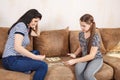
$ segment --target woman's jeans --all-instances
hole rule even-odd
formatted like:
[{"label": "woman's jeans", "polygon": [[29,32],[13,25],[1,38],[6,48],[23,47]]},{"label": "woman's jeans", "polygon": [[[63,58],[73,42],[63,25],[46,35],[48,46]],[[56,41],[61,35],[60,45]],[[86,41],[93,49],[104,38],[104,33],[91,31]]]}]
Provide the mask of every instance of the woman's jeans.
[{"label": "woman's jeans", "polygon": [[[35,73],[33,77],[33,80],[44,80],[46,74],[48,69],[48,65],[44,62],[39,60],[34,60],[30,58],[21,56],[10,56],[2,59],[2,63],[4,67],[5,68],[9,70],[21,72],[27,73],[31,71],[35,71]],[[37,55],[40,53],[38,52],[40,51],[35,50],[31,51],[31,52]]]}]

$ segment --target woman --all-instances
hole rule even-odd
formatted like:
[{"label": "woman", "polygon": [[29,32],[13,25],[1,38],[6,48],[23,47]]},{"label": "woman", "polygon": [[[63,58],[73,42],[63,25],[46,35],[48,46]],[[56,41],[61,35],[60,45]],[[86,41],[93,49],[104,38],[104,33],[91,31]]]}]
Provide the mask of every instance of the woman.
[{"label": "woman", "polygon": [[39,51],[35,50],[31,51],[29,51],[25,48],[30,42],[29,36],[32,35],[36,36],[39,35],[38,32],[39,34],[38,30],[37,25],[38,27],[38,22],[41,20],[42,16],[36,9],[32,9],[28,11],[14,24],[13,24],[11,28],[9,29],[8,34],[8,39],[6,43],[4,52],[2,58],[2,63],[4,67],[5,68],[9,70],[22,72],[27,73],[32,72],[30,71],[35,71],[35,73],[33,77],[33,80],[44,80],[44,78],[47,72],[48,67],[46,63],[44,62],[43,61],[44,57],[45,59],[45,55],[39,55]]},{"label": "woman", "polygon": [[[75,66],[76,79],[79,80],[96,80],[96,78],[94,76],[96,72],[100,69],[103,63],[103,60],[102,55],[100,51],[100,39],[98,35],[95,31],[96,27],[95,26],[94,18],[89,14],[87,14],[83,15],[80,19],[80,23],[82,31],[79,33],[79,37],[80,45],[76,51],[73,53],[69,54],[67,54],[71,57],[75,59],[68,60],[66,63],[66,64],[71,65],[77,64]],[[81,57],[77,58],[75,57],[80,53],[82,52]]]}]

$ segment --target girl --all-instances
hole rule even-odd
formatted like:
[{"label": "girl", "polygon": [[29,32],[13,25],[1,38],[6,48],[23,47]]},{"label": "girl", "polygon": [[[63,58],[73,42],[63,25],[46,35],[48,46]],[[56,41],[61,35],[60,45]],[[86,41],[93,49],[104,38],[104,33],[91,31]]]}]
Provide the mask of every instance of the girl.
[{"label": "girl", "polygon": [[[90,14],[87,14],[83,15],[80,19],[80,23],[82,31],[79,33],[79,37],[80,45],[76,51],[73,53],[69,54],[67,54],[71,57],[75,59],[72,59],[66,62],[66,64],[70,65],[74,65],[75,63],[75,69],[76,79],[79,80],[96,80],[96,78],[94,76],[97,71],[102,67],[103,61],[102,55],[100,51],[100,39],[98,35],[95,31],[96,27],[95,28],[95,23],[93,18]],[[81,57],[77,58],[75,57],[80,53],[82,52]]]},{"label": "girl", "polygon": [[39,35],[38,32],[38,27],[37,29],[38,23],[41,20],[42,16],[36,9],[31,9],[25,13],[15,24],[14,23],[10,29],[9,28],[8,35],[8,39],[6,43],[4,52],[2,58],[2,63],[4,67],[5,68],[9,70],[22,72],[27,73],[32,72],[30,71],[35,71],[35,73],[33,77],[33,80],[44,80],[44,78],[47,72],[48,67],[46,63],[44,62],[43,61],[44,57],[45,59],[45,55],[39,55],[39,51],[35,50],[31,51],[31,52],[26,49],[25,47],[30,43],[30,39],[29,38],[30,34],[35,36]]}]

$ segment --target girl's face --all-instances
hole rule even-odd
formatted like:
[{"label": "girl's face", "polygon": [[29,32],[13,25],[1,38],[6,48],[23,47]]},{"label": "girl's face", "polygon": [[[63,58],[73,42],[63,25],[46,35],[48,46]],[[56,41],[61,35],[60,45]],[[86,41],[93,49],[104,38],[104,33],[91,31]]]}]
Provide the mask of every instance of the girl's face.
[{"label": "girl's face", "polygon": [[35,30],[36,26],[37,26],[40,19],[38,18],[33,18],[32,20],[28,25],[29,27]]},{"label": "girl's face", "polygon": [[88,32],[91,26],[91,24],[87,24],[86,22],[81,22],[80,20],[80,25],[83,32]]}]

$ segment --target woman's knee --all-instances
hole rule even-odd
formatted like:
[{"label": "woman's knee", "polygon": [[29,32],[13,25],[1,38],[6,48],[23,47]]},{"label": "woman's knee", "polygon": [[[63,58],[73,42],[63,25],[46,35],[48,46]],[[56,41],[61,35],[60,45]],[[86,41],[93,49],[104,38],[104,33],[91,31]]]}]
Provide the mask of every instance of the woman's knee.
[{"label": "woman's knee", "polygon": [[48,70],[48,64],[45,62],[41,61],[39,65],[40,66],[39,69],[42,69],[46,71]]},{"label": "woman's knee", "polygon": [[47,71],[48,67],[48,64],[44,62],[43,65],[44,63],[44,67]]},{"label": "woman's knee", "polygon": [[31,52],[37,55],[41,54],[40,53],[40,51],[36,50],[32,50]]}]

